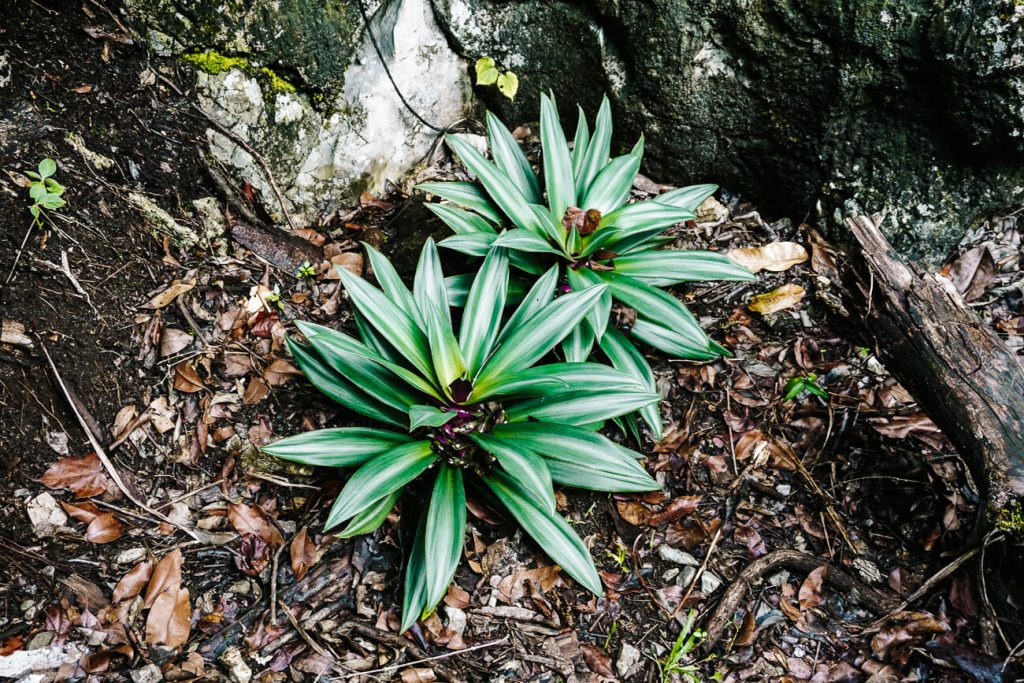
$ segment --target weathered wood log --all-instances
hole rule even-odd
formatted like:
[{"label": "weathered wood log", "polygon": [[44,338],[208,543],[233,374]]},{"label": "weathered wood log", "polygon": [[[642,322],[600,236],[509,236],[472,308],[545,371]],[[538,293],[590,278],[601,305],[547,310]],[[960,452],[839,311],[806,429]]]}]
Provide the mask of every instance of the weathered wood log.
[{"label": "weathered wood log", "polygon": [[1024,501],[1024,369],[1017,357],[965,304],[952,283],[940,275],[920,272],[897,255],[870,217],[847,218],[851,238],[836,255],[839,283],[847,307],[859,317],[877,355],[964,457],[983,494],[989,521],[1004,520]]}]

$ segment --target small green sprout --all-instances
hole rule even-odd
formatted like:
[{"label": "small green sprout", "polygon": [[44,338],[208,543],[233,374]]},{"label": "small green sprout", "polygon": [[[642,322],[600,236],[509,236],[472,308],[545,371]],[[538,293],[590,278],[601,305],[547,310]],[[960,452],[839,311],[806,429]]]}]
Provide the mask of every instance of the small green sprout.
[{"label": "small green sprout", "polygon": [[814,373],[807,373],[803,375],[791,378],[787,383],[785,387],[783,401],[790,401],[802,395],[805,391],[819,397],[828,399],[829,393],[817,383],[818,376]]},{"label": "small green sprout", "polygon": [[265,296],[265,301],[269,304],[273,304],[277,306],[277,308],[283,311],[284,309],[283,305],[281,301],[281,294],[279,285],[275,284],[273,292]]},{"label": "small green sprout", "polygon": [[495,85],[501,94],[513,101],[520,85],[516,74],[507,70],[503,73],[499,71],[493,58],[485,56],[478,59],[475,66],[476,74],[476,84],[482,86]]},{"label": "small green sprout", "polygon": [[[691,609],[681,630],[670,652],[664,659],[656,660],[661,678],[663,683],[671,683],[675,676],[681,676],[690,683],[702,683],[699,674],[698,665],[709,661],[714,658],[712,654],[700,660],[694,661],[688,661],[691,653],[703,640],[707,634],[701,629],[693,629],[697,613],[696,610]],[[720,680],[721,676],[716,672],[713,680]]]},{"label": "small green sprout", "polygon": [[25,175],[33,180],[28,187],[30,197],[34,202],[29,209],[37,226],[42,227],[46,211],[55,210],[63,207],[66,203],[62,196],[66,188],[56,181],[52,176],[56,173],[57,163],[51,158],[45,158],[39,164],[36,172],[26,170]]},{"label": "small green sprout", "polygon": [[315,276],[316,272],[315,268],[310,261],[306,260],[302,264],[297,271],[296,277],[300,278],[310,278]]},{"label": "small green sprout", "polygon": [[614,560],[623,574],[628,574],[630,570],[627,559],[628,559],[628,548],[620,542],[616,542],[616,547],[614,551],[611,550],[607,551],[607,555]]}]

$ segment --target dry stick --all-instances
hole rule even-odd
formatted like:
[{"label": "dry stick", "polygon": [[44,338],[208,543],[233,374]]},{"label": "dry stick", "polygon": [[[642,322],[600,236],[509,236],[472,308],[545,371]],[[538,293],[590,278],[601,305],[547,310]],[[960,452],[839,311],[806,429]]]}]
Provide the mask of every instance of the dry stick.
[{"label": "dry stick", "polygon": [[346,680],[353,677],[371,675],[388,672],[421,664],[457,656],[474,651],[488,648],[503,644],[509,640],[510,636],[507,635],[500,639],[479,644],[460,650],[450,652],[440,655],[425,658],[400,664],[364,671],[351,673],[339,678],[329,680]]},{"label": "dry stick", "polygon": [[[313,639],[299,623],[288,606],[283,600],[279,602],[281,608],[287,616],[292,626],[306,644],[325,660],[333,662],[336,658],[332,654],[328,652]],[[332,664],[332,669],[339,670],[337,665]],[[277,625],[275,620],[274,625]]]},{"label": "dry stick", "polygon": [[[340,625],[340,630],[350,629],[365,637],[376,641],[398,650],[406,649],[419,659],[424,660],[430,657],[426,652],[409,640],[403,637],[354,620],[347,620]],[[452,682],[461,680],[450,668],[439,666],[433,667],[436,674],[441,678]]]},{"label": "dry stick", "polygon": [[244,139],[217,121],[199,105],[195,103],[194,108],[202,114],[216,130],[230,139],[249,153],[262,169],[280,205],[283,214],[290,228],[294,230],[295,226],[286,207],[284,199],[267,162],[263,156]]},{"label": "dry stick", "polygon": [[700,647],[707,653],[721,638],[728,626],[732,623],[733,615],[742,602],[750,586],[765,574],[779,568],[785,568],[806,572],[810,572],[822,566],[830,567],[825,579],[847,594],[853,599],[877,614],[888,614],[899,601],[867,585],[816,556],[793,550],[777,550],[756,560],[741,571],[737,578],[729,587],[707,621],[707,636]]},{"label": "dry stick", "polygon": [[45,345],[39,340],[40,347],[49,364],[55,380],[80,425],[85,432],[92,447],[106,470],[120,491],[133,503],[154,517],[179,529],[197,541],[201,540],[194,531],[171,519],[150,507],[146,503],[135,497],[125,484],[115,467],[80,411],[77,404],[59,372]]}]

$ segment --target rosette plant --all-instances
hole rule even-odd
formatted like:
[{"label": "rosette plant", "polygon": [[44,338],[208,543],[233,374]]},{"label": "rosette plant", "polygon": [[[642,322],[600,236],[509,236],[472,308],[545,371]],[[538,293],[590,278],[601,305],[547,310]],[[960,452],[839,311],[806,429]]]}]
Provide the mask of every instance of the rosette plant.
[{"label": "rosette plant", "polygon": [[[674,239],[662,235],[670,226],[695,218],[695,209],[718,188],[714,185],[697,185],[670,191],[651,200],[627,203],[643,155],[643,138],[626,154],[611,158],[612,119],[607,97],[602,102],[592,135],[581,108],[573,146],[569,146],[552,99],[540,96],[540,136],[542,148],[542,180],[536,173],[509,130],[488,111],[487,126],[492,162],[459,135],[449,135],[446,140],[478,182],[437,182],[420,184],[418,188],[455,204],[428,203],[428,207],[456,233],[438,244],[472,256],[483,256],[493,247],[509,248],[511,265],[534,276],[557,264],[561,286],[577,291],[601,283],[608,287],[585,319],[561,344],[566,360],[586,360],[596,342],[614,366],[631,374],[654,391],[654,379],[644,357],[616,329],[608,325],[614,299],[637,314],[623,316],[623,328],[634,338],[679,359],[708,360],[729,352],[709,338],[684,304],[660,288],[684,282],[710,280],[752,280],[754,275],[719,252],[660,249]],[[641,412],[659,439],[662,425],[655,405]],[[452,281],[454,291],[464,290],[464,283]]]},{"label": "rosette plant", "polygon": [[503,247],[490,250],[471,285],[463,309],[451,309],[435,243],[428,241],[422,250],[411,292],[385,257],[367,245],[367,252],[380,288],[343,269],[337,270],[354,307],[357,336],[310,323],[296,322],[306,341],[288,340],[289,348],[303,374],[325,395],[378,426],[329,428],[280,439],[262,450],[277,457],[310,465],[356,468],[329,511],[325,529],[347,522],[339,535],[346,537],[376,530],[402,494],[420,479],[430,495],[408,559],[403,605],[403,632],[420,616],[429,614],[443,597],[461,559],[464,540],[466,485],[471,485],[500,504],[571,577],[596,594],[602,587],[587,547],[555,510],[554,483],[599,491],[648,491],[659,487],[637,460],[641,456],[596,432],[601,422],[657,402],[659,396],[633,377],[605,365],[582,362],[541,364],[550,351],[592,310],[606,289],[603,283],[558,296],[556,267],[539,278],[517,306],[508,306],[509,254]]}]

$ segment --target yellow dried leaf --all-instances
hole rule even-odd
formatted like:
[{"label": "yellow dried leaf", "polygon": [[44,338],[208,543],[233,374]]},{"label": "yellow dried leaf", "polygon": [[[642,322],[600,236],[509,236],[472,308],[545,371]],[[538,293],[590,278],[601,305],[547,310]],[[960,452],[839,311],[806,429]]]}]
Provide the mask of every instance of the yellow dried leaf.
[{"label": "yellow dried leaf", "polygon": [[803,246],[794,242],[775,242],[763,246],[735,249],[728,252],[729,258],[747,268],[754,273],[764,270],[775,272],[781,272],[787,270],[793,266],[808,260],[808,253]]},{"label": "yellow dried leaf", "polygon": [[763,314],[768,314],[777,312],[793,306],[800,302],[806,294],[804,288],[798,285],[786,284],[770,292],[753,297],[747,306],[751,311]]}]

